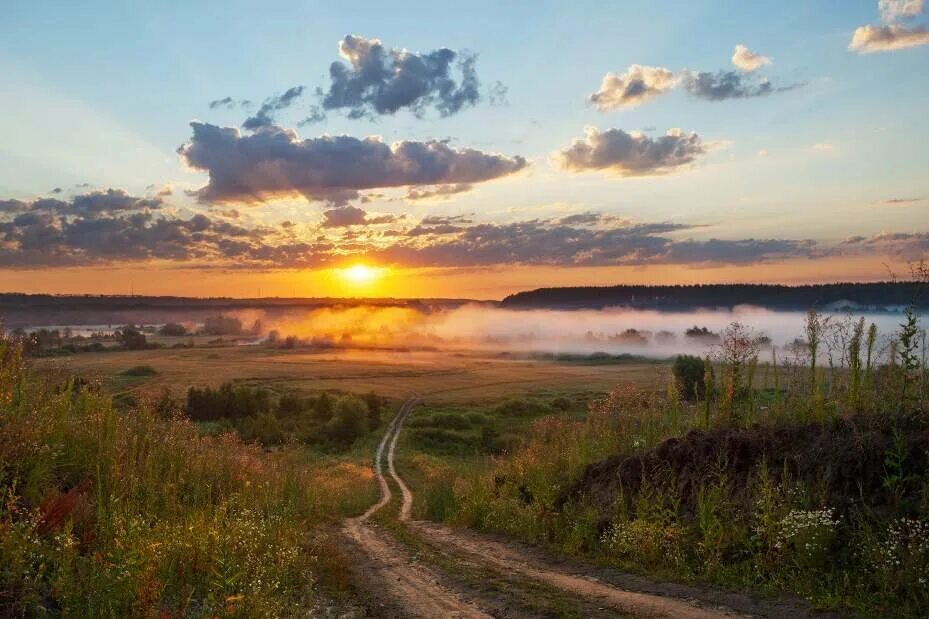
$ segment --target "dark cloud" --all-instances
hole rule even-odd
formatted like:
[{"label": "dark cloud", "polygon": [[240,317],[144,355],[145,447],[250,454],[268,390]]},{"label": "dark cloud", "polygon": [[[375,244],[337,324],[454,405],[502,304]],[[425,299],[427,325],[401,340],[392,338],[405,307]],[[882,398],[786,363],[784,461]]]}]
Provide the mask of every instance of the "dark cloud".
[{"label": "dark cloud", "polygon": [[812,257],[818,254],[815,242],[808,240],[760,239],[721,240],[716,238],[703,241],[690,240],[675,242],[670,245],[667,260],[672,263],[689,264],[719,264],[732,265],[749,264],[767,260],[790,258],[802,256]]},{"label": "dark cloud", "polygon": [[311,106],[309,115],[304,118],[297,123],[299,127],[303,127],[312,124],[325,121],[327,117],[320,107],[315,105]]},{"label": "dark cloud", "polygon": [[929,258],[929,233],[921,232],[913,233],[882,233],[869,237],[853,237],[832,249],[832,253],[846,254],[850,253],[857,254],[863,253],[885,255],[904,260],[913,261]]},{"label": "dark cloud", "polygon": [[711,101],[720,101],[728,99],[757,97],[769,95],[776,91],[775,87],[767,79],[757,79],[737,71],[720,71],[715,73],[703,72],[686,72],[683,79],[684,87],[692,96]]},{"label": "dark cloud", "polygon": [[[349,118],[391,114],[405,108],[420,116],[427,108],[434,108],[443,117],[454,114],[467,106],[476,104],[480,99],[479,84],[475,69],[476,57],[444,48],[426,53],[416,53],[401,49],[384,47],[379,40],[347,35],[339,42],[339,53],[347,63],[336,61],[330,67],[331,83],[327,92],[321,92],[323,107],[327,110],[347,109]],[[457,68],[460,78],[453,77],[453,68]]]},{"label": "dark cloud", "polygon": [[28,211],[34,214],[44,214],[86,217],[90,218],[122,212],[157,210],[164,206],[161,197],[147,198],[133,196],[120,189],[109,189],[76,195],[68,201],[55,198],[41,198],[31,201],[13,200],[0,200],[0,213],[23,213]]},{"label": "dark cloud", "polygon": [[266,99],[256,113],[245,120],[242,126],[244,129],[253,130],[269,127],[273,125],[276,112],[288,108],[291,104],[302,96],[304,90],[304,86],[295,86],[290,88],[282,94]]},{"label": "dark cloud", "polygon": [[388,214],[374,217],[369,217],[366,211],[360,208],[352,206],[345,206],[328,210],[323,213],[324,219],[321,226],[325,228],[344,227],[360,225],[376,225],[392,223],[396,222],[399,218],[397,216]]},{"label": "dark cloud", "polygon": [[209,108],[212,109],[222,108],[231,109],[236,105],[235,101],[231,97],[226,97],[219,99],[213,100],[208,103]]},{"label": "dark cloud", "polygon": [[427,216],[420,221],[421,225],[431,226],[453,224],[470,224],[474,222],[466,215],[455,215],[453,216]]},{"label": "dark cloud", "polygon": [[500,81],[495,81],[488,89],[487,98],[491,106],[498,107],[504,107],[509,105],[508,94],[509,88]]},{"label": "dark cloud", "polygon": [[320,264],[327,259],[331,246],[305,243],[280,243],[278,231],[268,228],[247,228],[199,214],[186,219],[171,215],[161,215],[146,206],[151,199],[129,196],[119,190],[108,190],[74,198],[69,201],[42,199],[27,202],[4,200],[0,205],[15,203],[16,211],[3,211],[8,217],[0,217],[0,263],[8,267],[73,266],[119,263],[127,261],[162,260],[185,263],[202,263],[222,267],[226,265],[299,265]]},{"label": "dark cloud", "polygon": [[467,192],[473,189],[473,185],[466,183],[457,183],[459,184],[441,185],[432,188],[416,187],[411,187],[403,199],[409,202],[422,201],[439,201],[448,199],[454,195]]},{"label": "dark cloud", "polygon": [[605,222],[611,221],[615,218],[598,213],[592,212],[584,212],[565,216],[559,219],[558,222],[563,225],[579,226],[596,225]]},{"label": "dark cloud", "polygon": [[563,169],[575,172],[582,172],[594,170],[609,170],[624,176],[642,176],[668,173],[692,162],[707,152],[707,148],[697,133],[685,133],[678,129],[669,130],[664,136],[654,138],[641,134],[631,134],[619,129],[611,129],[601,132],[594,128],[588,128],[584,139],[575,141],[571,146],[557,153],[557,159]]},{"label": "dark cloud", "polygon": [[272,126],[250,135],[240,135],[238,129],[192,122],[193,136],[190,142],[180,147],[178,152],[190,167],[208,172],[211,180],[197,194],[200,201],[232,201],[255,202],[271,197],[301,194],[308,198],[341,203],[358,196],[358,190],[418,185],[476,183],[503,177],[523,169],[528,163],[521,157],[509,158],[472,149],[454,149],[444,142],[402,141],[389,145],[376,138],[360,139],[348,136],[327,136],[300,140],[295,132]]},{"label": "dark cloud", "polygon": [[623,223],[611,227],[597,229],[567,225],[557,220],[536,220],[506,224],[479,224],[455,230],[446,230],[443,226],[435,231],[413,229],[407,234],[415,239],[370,253],[378,261],[421,266],[483,266],[501,264],[517,264],[563,266],[599,266],[665,264],[746,264],[808,254],[814,251],[814,242],[773,239],[728,241],[713,239],[706,241],[674,241],[666,234],[690,228],[672,223]]},{"label": "dark cloud", "polygon": [[905,206],[913,204],[920,202],[924,200],[924,198],[916,197],[910,198],[894,198],[888,199],[883,201],[884,204],[894,206]]},{"label": "dark cloud", "polygon": [[[349,257],[368,258],[380,264],[456,267],[505,265],[594,266],[668,264],[699,265],[742,265],[793,258],[855,255],[888,256],[912,261],[929,255],[929,233],[886,233],[870,237],[854,237],[837,244],[787,239],[678,239],[680,235],[698,227],[667,222],[637,223],[595,213],[580,213],[556,219],[502,223],[473,223],[467,215],[425,217],[410,230],[389,229],[373,231],[362,226],[395,223],[401,218],[391,215],[372,216],[356,206],[326,210],[324,228],[341,228],[341,240],[335,245],[322,234],[310,242],[298,239],[298,227],[289,221],[276,226],[241,226],[231,220],[200,213],[186,218],[172,214],[171,209],[123,208],[125,204],[144,205],[148,200],[113,190],[70,199],[0,200],[0,263],[8,268],[56,266],[108,265],[129,262],[164,261],[187,267],[212,268],[309,268],[329,265]],[[111,196],[107,210],[96,210],[81,203],[87,200],[99,204],[100,196]]]}]

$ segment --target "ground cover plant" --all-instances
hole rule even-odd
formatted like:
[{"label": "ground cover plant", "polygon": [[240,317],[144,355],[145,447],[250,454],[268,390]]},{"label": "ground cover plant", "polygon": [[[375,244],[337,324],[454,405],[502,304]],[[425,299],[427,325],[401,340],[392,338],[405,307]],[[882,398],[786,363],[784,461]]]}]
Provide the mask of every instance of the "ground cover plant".
[{"label": "ground cover plant", "polygon": [[895,333],[880,334],[861,319],[808,314],[799,340],[778,349],[745,325],[734,323],[722,333],[711,357],[680,357],[667,371],[667,389],[655,390],[628,383],[591,402],[584,415],[552,414],[532,417],[527,431],[509,452],[483,454],[468,461],[438,458],[411,433],[406,461],[418,486],[419,516],[503,534],[629,570],[672,579],[718,583],[728,587],[806,597],[818,606],[869,615],[916,616],[929,612],[929,416],[924,331],[912,306]]},{"label": "ground cover plant", "polygon": [[310,458],[305,449],[287,448],[271,453],[230,433],[207,437],[179,411],[160,411],[145,405],[118,412],[100,386],[51,372],[35,373],[24,364],[21,345],[16,339],[0,338],[0,616],[286,616],[314,608],[321,600],[320,580],[332,571],[332,553],[325,551],[325,524],[345,515],[360,512],[377,496],[367,458]]}]

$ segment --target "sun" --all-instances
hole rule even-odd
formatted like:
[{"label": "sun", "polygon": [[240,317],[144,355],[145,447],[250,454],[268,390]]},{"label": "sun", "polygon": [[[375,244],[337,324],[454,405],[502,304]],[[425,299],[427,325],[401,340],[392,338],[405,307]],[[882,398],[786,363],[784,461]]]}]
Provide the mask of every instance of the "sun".
[{"label": "sun", "polygon": [[374,267],[360,263],[352,266],[341,269],[340,274],[343,280],[355,286],[361,286],[371,284],[381,277],[383,273],[383,269],[379,267]]}]

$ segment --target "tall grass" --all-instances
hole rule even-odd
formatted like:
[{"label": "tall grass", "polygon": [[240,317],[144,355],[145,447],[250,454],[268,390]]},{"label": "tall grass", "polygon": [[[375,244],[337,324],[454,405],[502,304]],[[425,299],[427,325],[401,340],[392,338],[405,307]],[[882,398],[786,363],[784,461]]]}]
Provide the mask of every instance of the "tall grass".
[{"label": "tall grass", "polygon": [[145,407],[119,414],[97,386],[80,386],[59,376],[34,374],[24,365],[19,344],[0,337],[0,615],[133,616],[284,616],[306,611],[317,599],[314,545],[306,530],[325,518],[361,507],[340,498],[351,493],[364,503],[374,490],[369,471],[342,464],[324,470],[310,466],[300,450],[285,450],[271,455],[230,435],[205,437],[181,415],[163,419]]},{"label": "tall grass", "polygon": [[[929,610],[929,421],[924,410],[926,369],[915,345],[919,331],[909,314],[901,332],[880,343],[875,329],[855,320],[835,330],[825,318],[811,312],[805,325],[806,341],[770,354],[769,363],[759,363],[760,349],[750,329],[737,324],[726,331],[713,359],[705,360],[703,401],[683,399],[669,376],[669,388],[658,392],[621,384],[605,398],[592,402],[585,418],[546,417],[535,422],[523,447],[513,453],[446,470],[434,465],[418,494],[426,505],[441,504],[441,510],[427,510],[425,515],[542,544],[628,569],[682,579],[709,580],[737,587],[803,595],[818,605],[893,615],[925,615]],[[771,460],[761,457],[751,466],[740,466],[749,455],[730,445],[743,445],[748,449],[771,449]],[[842,486],[844,468],[866,459],[865,476]]]}]

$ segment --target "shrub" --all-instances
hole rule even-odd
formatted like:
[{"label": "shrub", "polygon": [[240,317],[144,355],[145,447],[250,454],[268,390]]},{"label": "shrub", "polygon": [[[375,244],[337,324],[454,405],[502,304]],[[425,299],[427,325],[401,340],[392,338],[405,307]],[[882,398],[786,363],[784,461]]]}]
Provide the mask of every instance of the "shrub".
[{"label": "shrub", "polygon": [[682,397],[689,400],[696,399],[703,399],[706,395],[706,391],[704,383],[704,362],[701,358],[690,355],[680,355],[675,358],[672,370]]},{"label": "shrub", "polygon": [[150,365],[138,365],[129,368],[120,373],[121,375],[129,377],[146,377],[156,375],[158,374],[157,370]]},{"label": "shrub", "polygon": [[183,336],[187,335],[187,330],[182,324],[176,323],[166,323],[158,330],[159,334],[166,336]]},{"label": "shrub", "polygon": [[332,419],[328,422],[327,430],[329,437],[336,442],[345,445],[349,445],[368,432],[368,408],[364,400],[356,396],[347,395],[339,398],[334,404]]}]

